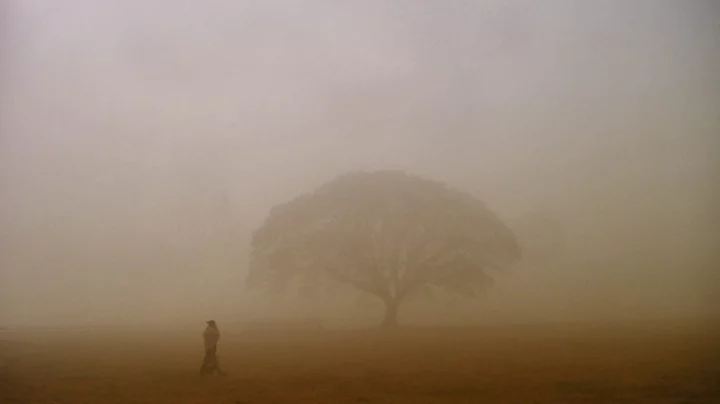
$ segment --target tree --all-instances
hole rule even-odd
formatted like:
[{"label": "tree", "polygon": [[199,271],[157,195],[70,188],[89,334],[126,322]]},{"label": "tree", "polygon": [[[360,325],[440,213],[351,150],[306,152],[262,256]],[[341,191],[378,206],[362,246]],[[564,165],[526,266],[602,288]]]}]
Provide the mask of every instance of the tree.
[{"label": "tree", "polygon": [[341,282],[378,297],[387,306],[383,326],[397,326],[398,307],[408,295],[419,292],[425,286],[432,285],[466,296],[474,296],[492,284],[491,271],[505,268],[520,257],[520,248],[511,230],[479,200],[469,194],[449,188],[445,184],[396,171],[356,172],[343,175],[321,186],[316,190],[273,208],[261,227],[253,233],[250,270],[246,283],[246,287],[279,294],[297,285],[306,293]]}]

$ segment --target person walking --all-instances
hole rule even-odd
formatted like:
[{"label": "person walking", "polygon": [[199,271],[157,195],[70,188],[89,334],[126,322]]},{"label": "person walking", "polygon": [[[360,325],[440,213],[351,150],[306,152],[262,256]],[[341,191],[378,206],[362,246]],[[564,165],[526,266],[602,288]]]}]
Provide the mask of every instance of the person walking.
[{"label": "person walking", "polygon": [[222,375],[226,374],[220,369],[217,357],[217,344],[220,338],[220,333],[216,323],[213,319],[206,322],[207,326],[204,331],[203,334],[205,353],[204,360],[200,371],[201,375],[212,374],[216,373]]}]

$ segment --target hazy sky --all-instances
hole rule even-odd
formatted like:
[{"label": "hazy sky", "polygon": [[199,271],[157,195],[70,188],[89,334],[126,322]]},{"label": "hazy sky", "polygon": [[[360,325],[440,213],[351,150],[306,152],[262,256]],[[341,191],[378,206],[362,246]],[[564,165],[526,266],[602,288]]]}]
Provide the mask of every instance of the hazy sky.
[{"label": "hazy sky", "polygon": [[567,235],[562,260],[551,268],[535,268],[502,285],[503,296],[519,308],[538,304],[592,311],[600,303],[611,310],[679,310],[688,313],[709,309],[718,281],[718,191],[720,159],[720,8],[713,0],[584,0],[332,1],[130,0],[114,2],[87,1],[13,0],[3,2],[0,71],[0,323],[80,322],[130,318],[177,319],[193,306],[200,317],[240,305],[249,235],[272,206],[350,169],[399,168],[446,181],[477,194],[512,225],[527,212],[542,210],[554,212]]}]

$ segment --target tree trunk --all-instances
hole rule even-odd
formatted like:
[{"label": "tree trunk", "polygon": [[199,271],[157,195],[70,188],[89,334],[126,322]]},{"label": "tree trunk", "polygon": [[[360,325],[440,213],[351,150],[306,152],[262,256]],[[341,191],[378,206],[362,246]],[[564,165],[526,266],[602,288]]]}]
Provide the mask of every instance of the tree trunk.
[{"label": "tree trunk", "polygon": [[382,323],[382,328],[392,328],[398,326],[398,319],[397,321],[398,314],[399,302],[394,301],[386,301],[386,308],[385,317]]}]

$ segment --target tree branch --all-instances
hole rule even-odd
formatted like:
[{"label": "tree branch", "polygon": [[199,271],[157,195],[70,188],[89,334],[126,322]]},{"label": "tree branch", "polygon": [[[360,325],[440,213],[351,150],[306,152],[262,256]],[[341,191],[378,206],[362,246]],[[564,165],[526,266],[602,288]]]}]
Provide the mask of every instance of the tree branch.
[{"label": "tree branch", "polygon": [[346,275],[339,274],[333,271],[328,271],[328,273],[337,280],[344,283],[349,284],[360,290],[377,296],[384,301],[390,301],[392,298],[385,284],[375,279],[368,281],[361,281],[353,279]]}]

